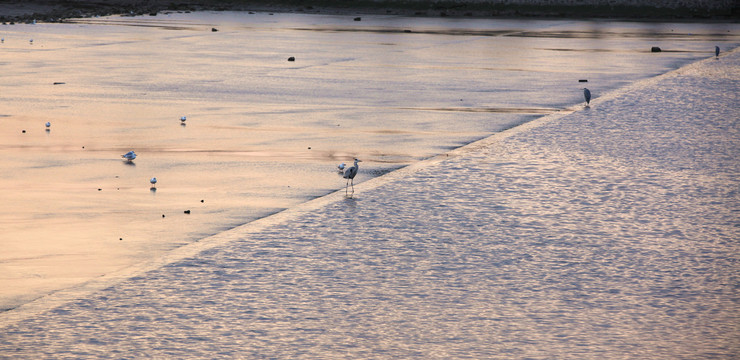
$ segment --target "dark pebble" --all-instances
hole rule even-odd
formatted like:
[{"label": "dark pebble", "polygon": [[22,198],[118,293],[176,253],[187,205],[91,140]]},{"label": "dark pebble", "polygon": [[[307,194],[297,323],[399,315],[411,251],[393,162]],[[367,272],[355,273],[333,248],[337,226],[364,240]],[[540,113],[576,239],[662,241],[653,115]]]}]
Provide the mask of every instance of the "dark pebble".
[{"label": "dark pebble", "polygon": [[661,48],[656,46],[657,47],[652,47],[651,50],[651,52],[660,52],[662,51]]},{"label": "dark pebble", "polygon": [[579,82],[588,82],[588,80],[586,79],[579,79]]},{"label": "dark pebble", "polygon": [[204,200],[199,201],[202,203],[204,203]]},{"label": "dark pebble", "polygon": [[212,28],[211,30],[212,32],[216,32],[219,30],[215,28]]},{"label": "dark pebble", "polygon": [[26,130],[22,130],[22,133],[26,133]]},{"label": "dark pebble", "polygon": [[288,61],[295,61],[295,57],[292,57],[292,56],[288,58]]},{"label": "dark pebble", "polygon": [[361,21],[361,17],[356,17],[355,16],[354,21]]},{"label": "dark pebble", "polygon": [[165,218],[165,214],[162,214],[162,218]]},{"label": "dark pebble", "polygon": [[190,210],[185,210],[184,213],[186,214],[190,214]]}]

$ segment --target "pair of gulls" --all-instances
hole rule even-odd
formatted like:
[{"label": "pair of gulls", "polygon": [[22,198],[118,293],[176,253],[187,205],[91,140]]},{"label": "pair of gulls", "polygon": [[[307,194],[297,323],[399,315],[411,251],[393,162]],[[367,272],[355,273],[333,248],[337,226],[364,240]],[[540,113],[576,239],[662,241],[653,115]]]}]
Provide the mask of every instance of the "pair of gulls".
[{"label": "pair of gulls", "polygon": [[[136,153],[132,150],[133,151],[130,151],[125,154],[121,155],[122,158],[126,159],[126,161],[131,162],[137,157]],[[157,181],[156,177],[154,177],[150,179],[150,182],[152,185],[153,188],[157,182]]]}]

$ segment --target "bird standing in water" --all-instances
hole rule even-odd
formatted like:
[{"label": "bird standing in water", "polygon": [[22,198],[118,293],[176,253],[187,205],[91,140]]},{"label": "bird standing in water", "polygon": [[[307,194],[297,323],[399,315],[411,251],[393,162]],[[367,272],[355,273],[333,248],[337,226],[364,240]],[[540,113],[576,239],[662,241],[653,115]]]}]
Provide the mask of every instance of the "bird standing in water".
[{"label": "bird standing in water", "polygon": [[344,173],[343,177],[348,180],[345,189],[345,193],[347,196],[347,189],[351,181],[352,189],[352,193],[354,193],[353,182],[353,180],[357,173],[359,168],[358,163],[362,161],[356,158],[354,160],[354,165],[346,170]]},{"label": "bird standing in water", "polygon": [[715,46],[715,55],[717,59],[718,57],[720,52],[720,48],[717,46]]},{"label": "bird standing in water", "polygon": [[585,99],[588,105],[590,104],[591,94],[589,90],[590,89],[584,88],[583,87],[583,91]]}]

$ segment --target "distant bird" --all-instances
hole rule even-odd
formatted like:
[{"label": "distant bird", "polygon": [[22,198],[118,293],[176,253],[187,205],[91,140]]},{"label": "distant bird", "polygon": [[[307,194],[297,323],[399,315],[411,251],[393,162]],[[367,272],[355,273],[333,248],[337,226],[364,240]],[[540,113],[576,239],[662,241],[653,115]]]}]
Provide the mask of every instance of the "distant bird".
[{"label": "distant bird", "polygon": [[352,189],[352,193],[354,193],[353,182],[353,180],[357,173],[359,168],[358,163],[362,161],[356,158],[354,160],[354,165],[346,170],[344,173],[343,178],[347,179],[347,183],[345,189],[345,194],[347,194],[347,189],[350,184],[350,180],[351,181]]},{"label": "distant bird", "polygon": [[30,41],[30,44],[33,44],[33,39],[30,39],[29,43]]},{"label": "distant bird", "polygon": [[150,182],[153,188],[156,185],[157,181],[156,177],[154,177],[150,179]]},{"label": "distant bird", "polygon": [[51,125],[51,123],[50,122],[46,122],[45,126],[47,127],[45,128],[49,128]]},{"label": "distant bird", "polygon": [[181,122],[184,123],[185,123],[186,120],[186,116],[182,116],[180,119]]},{"label": "distant bird", "polygon": [[585,99],[587,103],[587,105],[590,104],[591,94],[589,90],[590,89],[584,88],[583,87],[583,91]]},{"label": "distant bird", "polygon": [[128,152],[125,154],[124,154],[120,156],[130,162],[134,160],[137,156],[133,150]]},{"label": "distant bird", "polygon": [[342,163],[337,166],[339,172],[343,172],[346,166],[346,164],[344,163]]},{"label": "distant bird", "polygon": [[718,57],[720,52],[720,48],[717,46],[715,46],[715,56]]}]

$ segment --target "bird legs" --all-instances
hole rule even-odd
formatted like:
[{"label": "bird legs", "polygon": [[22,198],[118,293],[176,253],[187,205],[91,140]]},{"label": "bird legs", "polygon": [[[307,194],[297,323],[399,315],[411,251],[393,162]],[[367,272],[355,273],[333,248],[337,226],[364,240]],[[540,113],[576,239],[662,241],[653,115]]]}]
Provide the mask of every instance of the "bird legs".
[{"label": "bird legs", "polygon": [[351,195],[352,194],[354,193],[353,180],[354,179],[347,179],[347,183],[345,189],[345,195],[348,195],[348,188],[351,184],[352,191]]}]

